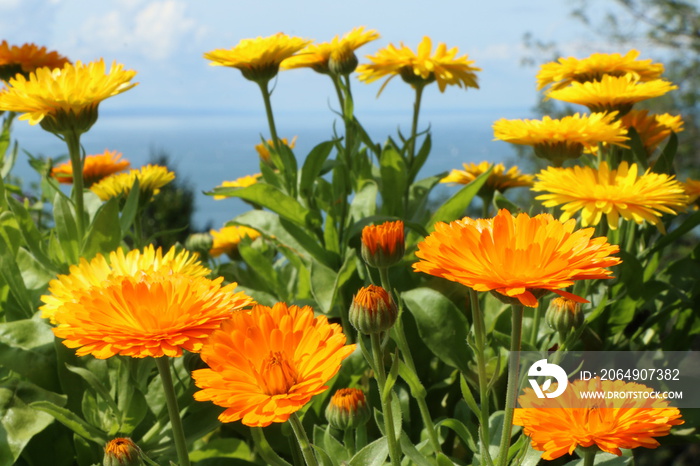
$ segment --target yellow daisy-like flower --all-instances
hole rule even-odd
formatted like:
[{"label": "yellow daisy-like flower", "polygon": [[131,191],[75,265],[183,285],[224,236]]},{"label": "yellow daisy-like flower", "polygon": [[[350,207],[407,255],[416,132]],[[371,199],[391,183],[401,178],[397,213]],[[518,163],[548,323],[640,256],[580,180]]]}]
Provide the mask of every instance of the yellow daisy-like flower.
[{"label": "yellow daisy-like flower", "polygon": [[277,74],[281,63],[308,45],[312,41],[280,33],[267,37],[258,37],[254,39],[243,39],[234,47],[230,49],[216,49],[204,54],[205,58],[212,61],[211,66],[225,66],[239,69],[245,78],[257,82],[267,82]]},{"label": "yellow daisy-like flower", "polygon": [[[515,408],[513,424],[523,426],[525,435],[530,436],[532,448],[544,452],[542,459],[552,460],[564,455],[573,453],[577,447],[596,447],[603,451],[620,456],[622,449],[630,449],[639,447],[656,448],[660,443],[654,438],[668,435],[672,426],[684,424],[679,409],[670,406],[668,401],[652,397],[632,396],[627,397],[586,399],[581,396],[581,392],[594,393],[638,394],[642,392],[653,392],[652,388],[632,382],[602,380],[597,377],[588,380],[577,380],[567,386],[567,390],[557,397],[540,399],[531,388],[526,388],[518,400],[522,408]],[[557,383],[550,385],[550,390],[556,389]]]},{"label": "yellow daisy-like flower", "polygon": [[130,82],[135,75],[135,71],[123,69],[123,65],[114,62],[107,73],[104,61],[100,60],[86,64],[79,61],[74,64],[66,63],[63,68],[39,68],[27,78],[20,74],[9,80],[7,88],[0,92],[0,109],[24,114],[19,117],[33,125],[41,122],[44,129],[56,133],[63,133],[67,131],[75,131],[81,133],[87,131],[97,119],[97,110],[99,102],[133,88],[137,83]]},{"label": "yellow daisy-like flower", "polygon": [[213,240],[213,245],[209,252],[212,257],[217,257],[223,254],[227,254],[231,257],[237,258],[236,253],[240,242],[244,237],[248,237],[253,240],[262,235],[258,231],[248,227],[242,226],[228,226],[218,230],[209,230]]},{"label": "yellow daisy-like flower", "polygon": [[647,154],[652,154],[662,140],[667,138],[672,132],[677,133],[683,131],[683,121],[680,115],[673,116],[667,113],[658,115],[649,114],[647,110],[632,110],[621,118],[623,125],[628,128],[634,128],[639,135]]},{"label": "yellow daisy-like flower", "polygon": [[[365,30],[365,26],[355,28],[340,38],[336,35],[330,42],[316,43],[307,46],[297,54],[283,61],[281,65],[282,69],[291,69],[308,67],[319,73],[327,74],[333,71],[342,74],[348,74],[355,70],[358,62],[354,52],[360,47],[380,37],[376,30]],[[333,64],[332,70],[330,64]]]},{"label": "yellow daisy-like flower", "polygon": [[166,270],[150,271],[136,276],[121,276],[108,279],[95,286],[74,294],[75,300],[66,303],[57,310],[54,317],[59,326],[52,329],[57,337],[64,339],[63,344],[70,348],[77,348],[76,354],[80,356],[91,355],[99,359],[105,359],[118,354],[135,358],[152,357],[180,357],[183,350],[199,352],[211,333],[215,330],[236,311],[252,304],[253,300],[242,292],[235,292],[236,282],[222,287],[223,276],[214,280]]},{"label": "yellow daisy-like flower", "polygon": [[661,217],[664,213],[675,214],[686,209],[689,201],[682,184],[669,175],[654,173],[648,170],[639,177],[637,164],[630,165],[623,161],[616,170],[610,170],[607,163],[603,160],[597,170],[590,167],[555,168],[549,167],[538,174],[532,191],[548,193],[536,197],[546,207],[562,206],[561,221],[566,221],[580,212],[581,226],[597,225],[605,214],[610,229],[617,229],[620,217],[641,224],[645,221],[656,226],[661,232],[665,232]]},{"label": "yellow daisy-like flower", "polygon": [[46,67],[51,68],[59,68],[70,62],[67,58],[60,55],[55,51],[48,52],[46,47],[39,47],[32,43],[26,43],[21,46],[9,45],[7,41],[3,40],[0,44],[0,80],[7,80],[19,73],[26,75],[34,71],[38,68]]},{"label": "yellow daisy-like flower", "polygon": [[514,120],[500,119],[493,124],[495,138],[515,144],[533,146],[536,156],[550,160],[559,166],[565,160],[579,157],[584,149],[596,153],[597,145],[601,143],[613,144],[625,147],[624,143],[627,139],[627,129],[623,127],[620,121],[615,121],[616,113],[596,113],[589,115],[581,115],[577,113],[557,120],[545,115],[542,120]]},{"label": "yellow daisy-like flower", "polygon": [[[244,176],[232,181],[223,181],[221,185],[216,188],[241,188],[250,186],[258,182],[262,175],[259,173],[257,174]],[[229,196],[221,195],[215,195],[212,197],[216,200],[221,200],[226,198]]]},{"label": "yellow daisy-like flower", "polygon": [[546,94],[547,98],[551,98],[588,107],[593,112],[607,112],[618,111],[621,116],[630,111],[635,103],[652,98],[661,96],[678,87],[667,80],[658,79],[642,82],[628,75],[618,77],[606,75],[598,81],[580,83],[575,82],[565,88],[550,91]]},{"label": "yellow daisy-like flower", "polygon": [[500,163],[496,164],[484,161],[479,164],[469,163],[463,163],[464,170],[453,169],[448,175],[440,180],[440,183],[456,183],[465,185],[470,183],[493,166],[492,171],[482,188],[492,192],[496,190],[504,192],[508,189],[516,187],[531,187],[534,177],[531,175],[521,174],[517,166],[512,167],[506,171],[504,165]]},{"label": "yellow daisy-like flower", "polygon": [[137,169],[133,169],[127,173],[118,174],[107,177],[92,185],[90,189],[103,200],[107,200],[120,195],[128,196],[129,193],[134,184],[135,180],[139,179],[139,191],[147,197],[158,194],[161,188],[170,182],[175,178],[175,173],[168,170],[166,166],[150,165],[150,164]]},{"label": "yellow daisy-like flower", "polygon": [[[269,152],[268,147],[274,147],[274,143],[271,139],[266,141],[267,145],[263,143],[257,144],[255,148],[263,162],[269,165],[273,165],[271,159],[270,150]],[[294,149],[297,138],[295,135],[289,143],[287,138],[281,138],[280,141],[283,145],[287,146],[290,149]]]},{"label": "yellow daisy-like flower", "polygon": [[663,64],[653,63],[651,59],[643,60],[638,60],[639,51],[631,50],[623,56],[618,53],[611,54],[595,53],[585,59],[578,59],[573,57],[561,58],[557,61],[542,65],[537,77],[537,89],[539,90],[551,84],[551,89],[559,89],[565,87],[574,82],[600,81],[605,75],[616,76],[630,75],[639,81],[648,81],[660,78],[664,70]]},{"label": "yellow daisy-like flower", "polygon": [[113,278],[125,276],[138,277],[145,273],[164,270],[195,277],[207,276],[211,271],[202,265],[194,254],[183,250],[178,253],[174,247],[164,254],[160,248],[156,249],[150,244],[143,251],[135,250],[126,253],[120,248],[110,253],[108,261],[103,255],[99,254],[90,261],[82,259],[79,264],[71,266],[67,275],[60,275],[49,283],[48,295],[40,297],[45,304],[40,307],[43,318],[48,318],[51,322],[55,323],[54,317],[58,309],[67,303],[76,301],[76,295]]},{"label": "yellow daisy-like flower", "polygon": [[478,88],[476,72],[482,69],[472,66],[474,61],[468,59],[467,55],[457,57],[458,49],[454,47],[448,50],[444,43],[439,43],[434,53],[432,53],[432,42],[430,38],[425,36],[419,45],[416,53],[402,43],[398,48],[391,44],[380,50],[373,56],[366,56],[373,63],[360,65],[357,69],[360,80],[369,83],[387,77],[379,92],[380,93],[390,80],[397,76],[401,76],[404,81],[414,86],[422,86],[437,81],[440,92],[444,92],[448,84],[466,88]]},{"label": "yellow daisy-like flower", "polygon": [[[130,164],[128,160],[121,160],[122,154],[116,151],[105,150],[104,154],[91,155],[87,155],[84,161],[83,170],[83,176],[84,186],[89,188],[93,184],[112,174],[122,171],[128,168]],[[50,175],[61,183],[70,184],[73,182],[73,176],[72,165],[69,161],[53,168]]]},{"label": "yellow daisy-like flower", "polygon": [[700,180],[687,179],[683,184],[685,191],[689,198],[689,204],[696,203],[700,197]]}]

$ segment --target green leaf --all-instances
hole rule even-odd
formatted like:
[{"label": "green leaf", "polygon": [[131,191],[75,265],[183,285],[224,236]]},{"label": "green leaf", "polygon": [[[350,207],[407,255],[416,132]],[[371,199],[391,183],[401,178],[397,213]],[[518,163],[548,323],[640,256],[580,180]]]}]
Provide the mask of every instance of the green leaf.
[{"label": "green leaf", "polygon": [[411,166],[408,180],[410,184],[416,177],[423,166],[429,155],[431,151],[432,146],[432,142],[430,133],[428,133],[425,138]]},{"label": "green leaf", "polygon": [[382,390],[381,396],[382,400],[387,400],[390,396],[392,392],[394,385],[398,378],[399,369],[399,365],[398,346],[396,352],[392,357],[392,364],[388,373],[383,391]]},{"label": "green leaf", "polygon": [[[594,465],[599,466],[628,466],[634,465],[634,457],[630,456],[619,456],[604,452],[598,452],[595,457]],[[564,466],[584,466],[584,459],[577,459],[566,463]]]},{"label": "green leaf", "polygon": [[460,421],[456,419],[450,418],[446,418],[441,420],[436,423],[436,428],[443,427],[448,428],[455,432],[460,439],[467,448],[474,452],[477,451],[477,446],[475,440],[472,435],[468,428]]},{"label": "green leaf", "polygon": [[90,370],[68,364],[66,364],[67,369],[83,378],[88,384],[110,407],[115,413],[119,413],[119,409],[110,394],[108,389],[104,385],[100,379]]},{"label": "green leaf", "polygon": [[49,401],[36,401],[28,405],[35,410],[49,414],[65,426],[84,438],[103,446],[108,440],[103,432],[87,423],[71,411],[55,404]]},{"label": "green leaf", "polygon": [[212,458],[236,458],[246,460],[251,460],[253,455],[245,440],[238,438],[215,438],[191,450],[189,454],[189,458],[194,464],[204,460]]},{"label": "green leaf", "polygon": [[11,379],[4,382],[0,387],[0,464],[5,465],[15,464],[22,451],[32,438],[53,422],[53,417],[44,413],[39,413],[30,407],[32,403],[38,400],[48,400],[62,406],[65,402],[64,398],[54,393],[46,391],[28,382]]},{"label": "green leaf", "polygon": [[[401,432],[399,440],[400,449],[402,453],[414,463],[418,466],[434,466],[434,463],[427,459],[426,455],[422,454],[411,441],[408,437],[405,432]],[[450,460],[450,466],[454,466],[454,465]]]},{"label": "green leaf", "polygon": [[409,191],[408,212],[408,217],[415,222],[424,222],[423,216],[426,215],[426,208],[429,199],[429,195],[432,190],[444,176],[442,175],[436,175],[422,179],[410,185]]},{"label": "green leaf", "polygon": [[88,260],[92,259],[95,255],[99,253],[104,255],[116,249],[120,244],[122,238],[119,215],[118,198],[112,198],[102,205],[98,210],[92,222],[88,228],[84,244],[82,249],[81,256]]},{"label": "green leaf", "polygon": [[54,349],[54,335],[49,325],[43,320],[24,319],[11,322],[0,323],[0,365],[10,369],[41,387],[50,390],[58,390],[59,386],[56,374],[56,357]]},{"label": "green leaf", "polygon": [[[286,294],[283,288],[280,284],[278,275],[272,264],[272,259],[264,254],[259,250],[251,246],[249,239],[239,242],[238,250],[241,256],[248,266],[250,270],[254,272],[258,279],[263,290],[269,291],[275,294],[278,300],[285,300]],[[255,286],[253,283],[248,285]]]},{"label": "green leaf", "polygon": [[333,139],[332,141],[326,141],[315,146],[308,154],[304,162],[299,180],[299,192],[308,198],[310,190],[315,180],[319,175],[331,151],[336,143]]},{"label": "green leaf", "polygon": [[129,230],[135,219],[138,212],[140,193],[138,176],[135,180],[123,206],[119,220],[122,238],[124,237]]},{"label": "green leaf", "polygon": [[76,223],[72,207],[69,202],[63,197],[57,194],[54,199],[54,218],[59,242],[62,249],[69,264],[78,264],[80,256],[80,240]]},{"label": "green leaf", "polygon": [[477,194],[490,175],[493,167],[490,168],[464,187],[449,199],[435,212],[426,225],[427,231],[433,232],[435,223],[440,222],[451,222],[461,217],[473,199]]},{"label": "green leaf", "polygon": [[9,286],[11,295],[17,303],[17,307],[9,306],[5,309],[5,320],[16,320],[31,317],[34,313],[34,307],[32,298],[25,285],[21,273],[10,245],[5,244],[4,238],[0,237],[0,283],[4,282]]},{"label": "green leaf", "polygon": [[407,168],[404,160],[400,153],[391,146],[386,146],[382,152],[379,160],[380,164],[381,182],[382,208],[383,213],[387,215],[393,215],[403,217],[404,209],[403,201],[408,181],[407,176]]},{"label": "green leaf", "polygon": [[675,133],[672,132],[668,142],[660,155],[652,167],[652,172],[667,174],[671,174],[674,172],[673,167],[673,161],[677,152],[678,144],[678,138]]},{"label": "green leaf", "polygon": [[464,372],[469,372],[470,350],[466,342],[469,329],[469,324],[461,311],[446,297],[441,293],[428,287],[421,287],[402,293],[402,298],[416,321],[419,333],[423,341],[433,353],[445,363]]},{"label": "green leaf", "polygon": [[684,222],[672,231],[658,240],[650,250],[646,254],[648,256],[660,250],[669,245],[676,243],[680,237],[693,230],[696,226],[700,224],[700,211],[697,211],[683,221]]},{"label": "green leaf", "polygon": [[383,437],[366,446],[355,455],[349,462],[349,466],[383,466],[389,454],[389,449],[387,439]]},{"label": "green leaf", "polygon": [[356,222],[368,217],[375,215],[378,189],[376,183],[373,181],[365,181],[358,190],[350,205],[349,214],[349,218]]},{"label": "green leaf", "polygon": [[311,290],[315,300],[319,308],[318,310],[325,314],[329,314],[333,306],[333,302],[336,292],[334,286],[338,278],[337,272],[319,262],[313,261],[310,265],[309,269],[311,285]]}]

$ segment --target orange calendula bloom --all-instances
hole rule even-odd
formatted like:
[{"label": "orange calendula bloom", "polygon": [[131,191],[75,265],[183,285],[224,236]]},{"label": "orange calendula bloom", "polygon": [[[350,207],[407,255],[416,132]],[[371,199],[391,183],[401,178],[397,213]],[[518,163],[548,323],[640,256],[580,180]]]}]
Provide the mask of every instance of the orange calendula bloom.
[{"label": "orange calendula bloom", "polygon": [[[93,184],[101,180],[106,177],[129,168],[130,164],[128,160],[121,160],[122,154],[116,151],[105,150],[104,154],[88,155],[85,158],[83,168],[83,179],[85,187],[89,188]],[[73,182],[73,174],[71,162],[67,162],[53,168],[50,175],[61,183],[70,184]]]},{"label": "orange calendula bloom", "polygon": [[56,323],[54,316],[63,305],[70,302],[76,302],[77,296],[93,287],[98,287],[104,282],[119,277],[126,276],[137,277],[152,272],[157,272],[162,270],[194,277],[203,277],[212,272],[202,265],[195,254],[185,251],[177,252],[174,247],[164,254],[161,248],[156,249],[151,244],[142,251],[136,250],[125,253],[123,249],[119,248],[109,254],[109,259],[99,254],[90,261],[83,258],[79,264],[71,266],[67,275],[62,274],[49,282],[48,294],[40,298],[45,304],[40,307],[43,318],[48,318],[52,323]]},{"label": "orange calendula bloom", "polygon": [[404,223],[400,220],[395,221],[391,221],[378,225],[369,225],[363,228],[362,233],[362,242],[361,253],[363,258],[368,265],[375,267],[388,267],[397,263],[403,258],[405,252]]},{"label": "orange calendula bloom", "polygon": [[645,221],[656,226],[661,232],[665,232],[661,217],[664,213],[675,214],[686,209],[689,201],[682,184],[669,175],[654,173],[649,169],[644,174],[638,175],[638,164],[629,165],[626,161],[621,162],[616,170],[610,170],[607,162],[602,161],[598,169],[579,166],[568,168],[549,167],[538,174],[532,191],[544,191],[548,193],[536,197],[546,208],[562,205],[561,221],[566,221],[580,212],[581,226],[597,225],[605,214],[610,229],[617,229],[620,217],[640,224]]},{"label": "orange calendula bloom", "polygon": [[231,67],[239,69],[245,78],[257,82],[267,82],[277,74],[281,63],[308,45],[312,41],[280,33],[267,37],[259,37],[252,39],[243,39],[234,47],[230,49],[216,49],[204,54],[205,58],[211,60],[211,65]]},{"label": "orange calendula bloom", "polygon": [[[577,380],[569,384],[566,391],[557,397],[540,399],[531,388],[526,388],[518,400],[520,407],[515,409],[513,424],[523,426],[525,435],[530,436],[532,448],[544,452],[542,459],[551,460],[572,452],[578,447],[597,447],[603,451],[620,456],[622,449],[630,449],[639,447],[656,448],[659,444],[655,437],[668,435],[672,426],[683,424],[680,411],[664,400],[640,397],[583,399],[580,394],[584,392],[630,392],[650,392],[654,390],[641,384],[619,381],[602,381],[597,377],[590,380]],[[558,384],[552,384],[551,391]]]},{"label": "orange calendula bloom", "polygon": [[[262,175],[259,173],[252,175],[247,175],[232,181],[223,181],[221,185],[216,188],[241,188],[250,186],[256,184]],[[212,197],[216,200],[221,200],[226,198],[230,196],[228,196],[222,194],[218,195],[215,195]]]},{"label": "orange calendula bloom", "polygon": [[404,81],[414,86],[422,86],[437,81],[440,92],[444,92],[448,84],[466,88],[478,88],[476,73],[482,69],[472,66],[474,62],[465,55],[457,58],[458,50],[455,46],[449,50],[444,43],[439,43],[434,53],[432,51],[432,40],[426,36],[422,40],[418,47],[417,52],[413,52],[410,48],[401,43],[398,48],[392,44],[380,50],[373,56],[366,56],[372,63],[360,65],[357,69],[361,81],[370,83],[383,78],[388,77],[380,89],[379,94],[390,80],[397,76],[401,76]]},{"label": "orange calendula bloom", "polygon": [[661,141],[667,138],[672,132],[677,133],[683,131],[683,121],[680,115],[675,116],[668,114],[649,114],[647,110],[632,110],[621,118],[622,124],[628,128],[634,128],[638,134],[646,151],[649,155],[653,153]]},{"label": "orange calendula bloom", "polygon": [[66,302],[55,312],[54,319],[59,325],[52,329],[57,337],[64,339],[63,344],[70,348],[77,348],[76,355],[81,356],[90,354],[99,359],[105,359],[118,354],[137,358],[150,357],[180,357],[183,350],[199,352],[210,333],[214,330],[235,311],[252,304],[253,300],[242,292],[235,292],[236,282],[222,287],[223,276],[214,280],[161,269],[157,271],[149,271],[138,276],[128,276],[114,277],[88,289],[74,292],[74,301]]},{"label": "orange calendula bloom", "polygon": [[418,244],[416,255],[422,260],[413,264],[414,270],[460,283],[477,291],[494,291],[504,297],[517,299],[522,305],[533,307],[538,306],[538,297],[548,290],[579,302],[588,302],[580,297],[561,290],[574,284],[575,280],[611,278],[611,272],[605,268],[621,263],[620,258],[610,256],[619,251],[619,246],[608,244],[605,237],[592,238],[593,228],[575,230],[575,221],[561,222],[546,213],[530,218],[525,212],[515,217],[503,208],[493,219],[474,219],[466,217],[449,223],[440,222],[435,225],[435,231]]},{"label": "orange calendula bloom", "polygon": [[495,164],[485,161],[479,164],[467,163],[463,164],[464,170],[454,169],[445,177],[440,180],[440,183],[448,183],[469,184],[492,167],[494,167],[490,174],[484,185],[488,190],[504,192],[508,189],[515,187],[531,187],[534,177],[533,175],[521,174],[517,166],[511,167],[506,171],[504,165],[500,163]]},{"label": "orange calendula bloom", "polygon": [[361,288],[353,298],[348,317],[349,322],[361,333],[367,335],[380,333],[389,329],[393,326],[398,317],[398,308],[390,294],[387,290],[382,287],[370,284],[369,286]]},{"label": "orange calendula bloom", "polygon": [[308,67],[319,73],[326,74],[331,72],[330,62],[338,70],[347,71],[339,74],[346,74],[353,71],[357,65],[357,59],[354,53],[358,48],[380,37],[376,30],[365,30],[365,27],[356,27],[341,38],[336,35],[330,42],[314,43],[307,46],[298,53],[282,62],[281,67],[285,69],[303,68]]},{"label": "orange calendula bloom", "polygon": [[631,50],[623,56],[618,53],[611,54],[595,53],[585,59],[578,59],[573,57],[561,58],[557,61],[542,65],[537,77],[537,89],[539,90],[551,84],[551,89],[559,89],[567,86],[574,82],[600,81],[605,75],[618,76],[630,75],[638,81],[648,81],[660,78],[664,70],[663,64],[653,63],[651,59],[643,60],[638,60],[639,51]]},{"label": "orange calendula bloom", "polygon": [[248,227],[242,226],[226,226],[219,230],[209,230],[213,240],[213,245],[209,252],[212,257],[217,257],[223,254],[234,255],[237,251],[239,243],[244,237],[248,237],[253,240],[262,235],[258,231]]},{"label": "orange calendula bloom", "polygon": [[141,449],[129,438],[114,438],[105,445],[104,452],[103,466],[125,466],[140,465],[144,464],[141,458],[142,454]]},{"label": "orange calendula bloom", "polygon": [[4,39],[0,45],[0,80],[7,80],[19,73],[25,74],[25,76],[39,68],[45,67],[52,68],[60,68],[70,62],[67,58],[60,55],[55,51],[50,52],[44,47],[39,47],[32,43],[26,43],[20,46],[10,45]]},{"label": "orange calendula bloom", "polygon": [[165,166],[153,165],[149,164],[138,169],[133,169],[126,173],[115,174],[104,178],[90,187],[92,191],[105,201],[121,195],[128,196],[137,178],[139,182],[139,190],[147,199],[159,193],[161,188],[171,182],[175,177],[175,173],[170,171]]},{"label": "orange calendula bloom", "polygon": [[607,112],[618,111],[620,115],[624,115],[631,110],[634,104],[648,99],[661,96],[677,88],[677,86],[668,81],[659,79],[641,82],[628,75],[618,77],[605,75],[601,80],[581,83],[575,82],[565,88],[550,91],[546,94],[547,98],[555,99],[588,107],[593,112]]},{"label": "orange calendula bloom", "polygon": [[194,398],[199,401],[210,401],[227,409],[218,417],[221,422],[232,422],[241,420],[243,424],[254,427],[263,427],[275,422],[285,422],[291,414],[299,410],[315,395],[327,390],[326,382],[338,372],[341,362],[354,351],[356,345],[346,345],[346,339],[339,324],[330,324],[325,316],[314,317],[313,310],[309,307],[288,306],[284,303],[277,303],[272,308],[260,305],[254,306],[250,312],[236,312],[213,333],[201,353],[202,359],[210,368],[197,370],[192,373],[196,385],[203,390],[194,393]]},{"label": "orange calendula bloom", "polygon": [[353,429],[365,424],[371,417],[371,409],[362,390],[355,388],[343,388],[336,391],[332,397],[326,409],[325,414],[327,419],[332,427],[342,430]]},{"label": "orange calendula bloom", "polygon": [[495,140],[501,140],[514,144],[533,146],[536,155],[551,161],[560,166],[565,160],[579,157],[586,150],[596,153],[598,144],[603,143],[612,144],[625,147],[624,143],[627,139],[627,129],[622,126],[621,122],[616,120],[616,113],[596,113],[589,115],[581,115],[577,113],[557,120],[545,115],[542,120],[514,120],[500,119],[493,124]]}]

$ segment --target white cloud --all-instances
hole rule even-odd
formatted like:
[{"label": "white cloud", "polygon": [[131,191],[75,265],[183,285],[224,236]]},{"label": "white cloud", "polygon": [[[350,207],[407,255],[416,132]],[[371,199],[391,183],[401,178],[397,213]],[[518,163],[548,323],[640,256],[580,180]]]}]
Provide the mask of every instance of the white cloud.
[{"label": "white cloud", "polygon": [[184,3],[172,0],[151,3],[136,15],[133,32],[138,41],[148,46],[144,51],[153,59],[164,59],[170,56],[184,38],[196,28],[196,22],[186,16],[186,7]]}]

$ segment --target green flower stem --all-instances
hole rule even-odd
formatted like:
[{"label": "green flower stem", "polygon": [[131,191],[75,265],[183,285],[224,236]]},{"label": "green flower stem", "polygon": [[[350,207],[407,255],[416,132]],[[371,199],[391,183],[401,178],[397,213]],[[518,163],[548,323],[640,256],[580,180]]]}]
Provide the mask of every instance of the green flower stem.
[{"label": "green flower stem", "polygon": [[272,448],[264,436],[263,428],[259,427],[251,427],[250,430],[256,451],[265,462],[267,464],[273,466],[290,466],[289,463],[282,459]]},{"label": "green flower stem", "polygon": [[534,310],[533,321],[529,339],[531,346],[536,347],[539,328],[542,315],[542,307],[541,309],[542,304],[540,303]]},{"label": "green flower stem", "polygon": [[385,389],[386,381],[386,375],[383,358],[383,353],[379,334],[375,333],[370,335],[371,340],[372,354],[374,362],[375,375],[378,385],[382,409],[384,425],[384,433],[387,438],[389,449],[389,453],[392,466],[400,466],[401,460],[401,454],[394,428],[392,407],[391,404],[393,391],[390,392],[388,397],[384,398],[383,394]]},{"label": "green flower stem", "polygon": [[[415,89],[416,90],[411,131],[408,148],[408,161],[407,165],[410,172],[412,166],[415,156],[415,150],[419,115],[424,85],[418,84]],[[414,180],[409,180],[409,185]]]},{"label": "green flower stem", "polygon": [[85,227],[84,226],[84,201],[83,192],[84,188],[83,175],[83,162],[81,153],[80,138],[80,134],[75,131],[71,131],[64,134],[64,139],[67,145],[71,162],[73,185],[72,195],[76,211],[76,226],[78,231],[79,239],[81,245],[84,238]]},{"label": "green flower stem", "polygon": [[597,447],[591,447],[584,449],[583,458],[584,461],[583,466],[593,466],[598,449]]},{"label": "green flower stem", "polygon": [[174,441],[178,458],[179,466],[190,466],[185,436],[180,415],[169,362],[169,358],[165,357],[157,357],[155,360],[163,385],[165,397],[172,428]]},{"label": "green flower stem", "polygon": [[490,444],[490,435],[488,422],[490,417],[489,411],[488,382],[486,370],[485,349],[486,351],[486,333],[485,324],[479,303],[477,292],[470,288],[469,291],[471,307],[474,325],[474,330],[479,387],[481,415],[480,431],[481,437],[480,451],[482,459],[486,458],[486,464],[493,465],[488,448]]},{"label": "green flower stem", "polygon": [[318,466],[318,464],[305,430],[296,412],[290,415],[289,421],[301,450],[307,466]]},{"label": "green flower stem", "polygon": [[367,429],[365,423],[356,429],[355,438],[355,449],[358,451],[365,447],[368,443],[367,438]]},{"label": "green flower stem", "polygon": [[[432,419],[426,400],[427,393],[424,388],[421,383],[421,393],[412,393],[418,405],[421,416],[428,435],[429,440],[433,449],[436,454],[442,451],[436,428]],[[393,328],[396,342],[403,357],[405,363],[409,370],[413,372],[416,376],[416,380],[420,380],[419,379],[406,336],[403,327],[400,315]],[[379,268],[382,287],[390,293],[392,293],[387,266]]]},{"label": "green flower stem", "polygon": [[281,144],[282,144],[277,132],[272,109],[270,94],[268,87],[268,81],[256,81],[260,88],[263,98],[270,132],[273,143],[274,154],[271,152],[271,156],[276,167],[280,172],[282,174],[286,184],[286,188],[288,192],[292,197],[296,197],[296,189],[295,185],[296,179],[296,173],[291,174],[287,173],[291,168],[282,163],[283,159],[279,156]]},{"label": "green flower stem", "polygon": [[345,429],[343,437],[343,442],[351,458],[355,455],[356,450],[355,445],[355,429]]},{"label": "green flower stem", "polygon": [[512,304],[512,328],[507,385],[505,411],[503,429],[499,449],[498,466],[506,466],[508,458],[508,451],[510,444],[512,427],[516,398],[518,387],[519,352],[521,348],[522,332],[523,308],[522,304]]}]

